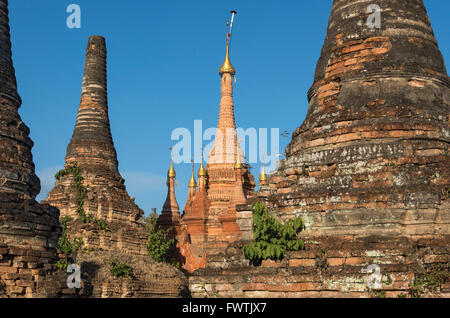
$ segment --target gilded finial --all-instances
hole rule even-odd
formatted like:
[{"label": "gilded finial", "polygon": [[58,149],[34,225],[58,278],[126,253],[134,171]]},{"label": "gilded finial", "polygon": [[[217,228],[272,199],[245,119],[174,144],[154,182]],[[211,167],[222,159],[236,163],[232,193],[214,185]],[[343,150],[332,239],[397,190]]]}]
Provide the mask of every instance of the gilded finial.
[{"label": "gilded finial", "polygon": [[234,68],[231,63],[229,56],[229,45],[228,36],[227,38],[227,43],[226,52],[226,56],[223,64],[219,71],[219,73],[221,76],[225,73],[229,73],[233,76],[234,76],[236,72]]},{"label": "gilded finial", "polygon": [[237,158],[235,165],[235,169],[242,169],[242,164],[240,160],[240,155],[238,151]]},{"label": "gilded finial", "polygon": [[241,138],[239,138],[236,148],[237,158],[235,165],[235,169],[241,169],[243,167],[241,161],[240,162],[240,157],[239,144],[244,140]]},{"label": "gilded finial", "polygon": [[176,177],[176,173],[173,165],[173,149],[172,147],[170,148],[171,152],[171,164],[170,168],[168,172],[168,177],[170,178],[174,178]]},{"label": "gilded finial", "polygon": [[192,173],[189,183],[189,188],[196,188],[197,186],[197,185],[194,175],[194,163],[192,159]]},{"label": "gilded finial", "polygon": [[203,145],[201,148],[201,165],[199,169],[198,174],[199,177],[206,176],[206,169],[204,168],[203,161]]},{"label": "gilded finial", "polygon": [[264,164],[263,164],[260,176],[259,177],[260,182],[266,182],[267,180],[267,173],[266,175]]},{"label": "gilded finial", "polygon": [[267,181],[267,175],[265,171],[264,157],[264,153],[263,155],[262,166],[261,172],[259,177],[260,183],[265,184]]},{"label": "gilded finial", "polygon": [[231,11],[232,15],[231,21],[231,25],[227,20],[227,31],[226,44],[227,42],[226,49],[226,54],[224,62],[221,68],[220,67],[219,73],[221,76],[225,73],[229,73],[232,76],[234,76],[236,72],[234,68],[231,63],[229,56],[229,51],[232,33],[232,28],[235,14],[238,13],[235,11]]}]

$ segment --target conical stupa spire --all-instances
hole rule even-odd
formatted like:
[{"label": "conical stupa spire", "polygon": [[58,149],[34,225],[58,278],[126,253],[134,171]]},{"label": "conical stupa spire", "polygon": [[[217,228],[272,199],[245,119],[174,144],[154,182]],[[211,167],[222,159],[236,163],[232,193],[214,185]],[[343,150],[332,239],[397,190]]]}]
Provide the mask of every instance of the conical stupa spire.
[{"label": "conical stupa spire", "polygon": [[191,188],[195,190],[197,186],[197,184],[194,173],[194,165],[192,162],[192,172],[188,187],[191,189]]},{"label": "conical stupa spire", "polygon": [[110,131],[110,125],[108,111],[107,84],[107,75],[106,48],[105,39],[100,36],[90,36],[87,47],[83,80],[81,98],[75,127],[71,141],[67,149],[66,160],[66,165],[75,161],[86,170],[92,170],[101,173],[106,170],[108,174],[111,172],[117,177],[119,177],[117,157]]},{"label": "conical stupa spire", "polygon": [[157,222],[162,226],[169,227],[174,225],[173,221],[174,222],[180,220],[180,212],[178,203],[176,199],[175,192],[175,174],[176,176],[175,170],[173,166],[173,159],[171,159],[171,165],[167,177],[167,184],[168,190],[165,202],[164,203],[161,214]]},{"label": "conical stupa spire", "polygon": [[[101,219],[118,222],[133,223],[142,221],[143,212],[135,203],[133,198],[127,193],[124,181],[119,172],[116,152],[110,130],[110,123],[108,114],[106,45],[103,36],[90,36],[87,45],[81,96],[75,127],[71,140],[68,146],[65,161],[66,169],[76,164],[83,178],[83,184],[89,188],[88,195],[92,197],[85,202],[85,213],[95,215]],[[56,182],[54,187],[48,196],[47,201],[60,209],[63,216],[77,216],[76,209],[71,201],[73,196],[72,176],[65,176]]]},{"label": "conical stupa spire", "polygon": [[192,159],[192,170],[191,177],[189,181],[188,188],[188,196],[184,210],[185,211],[187,210],[191,203],[196,193],[197,187],[197,183],[195,178],[194,167],[194,163]]},{"label": "conical stupa spire", "polygon": [[0,1],[0,28],[1,32],[0,43],[0,150],[0,191],[16,192],[28,195],[33,198],[40,192],[40,182],[35,173],[31,150],[33,143],[29,136],[30,131],[19,115],[18,110],[22,102],[17,90],[17,86],[14,68],[12,58],[8,12],[8,1]]},{"label": "conical stupa spire", "polygon": [[[59,221],[59,212],[56,208],[43,204],[38,204],[35,199],[40,190],[40,183],[35,173],[31,150],[33,143],[29,136],[30,130],[22,121],[18,112],[21,102],[17,89],[15,73],[12,60],[8,11],[8,1],[0,0],[0,261],[0,295],[8,297],[55,297],[58,292],[57,288],[53,289],[41,288],[46,284],[51,284],[51,277],[45,276],[51,272],[49,265],[57,258],[56,246],[61,232]],[[24,273],[33,269],[39,269],[34,273]],[[32,257],[26,256],[32,252]],[[15,279],[20,276],[20,280]]]}]

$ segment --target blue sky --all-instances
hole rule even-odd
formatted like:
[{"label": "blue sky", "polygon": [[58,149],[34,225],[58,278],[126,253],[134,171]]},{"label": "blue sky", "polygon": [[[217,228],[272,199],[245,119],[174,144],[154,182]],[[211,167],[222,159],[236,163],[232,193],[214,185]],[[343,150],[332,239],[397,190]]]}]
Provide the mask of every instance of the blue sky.
[{"label": "blue sky", "polygon": [[[106,36],[108,52],[108,85],[111,128],[118,156],[120,172],[125,179],[128,192],[147,214],[153,208],[161,209],[166,195],[165,177],[170,163],[171,132],[178,126],[193,130],[195,120],[202,120],[204,128],[216,126],[219,108],[220,79],[217,72],[223,61],[225,49],[225,22],[230,16],[231,8],[238,11],[235,21],[231,59],[237,71],[237,83],[234,96],[237,125],[244,128],[277,128],[290,133],[304,121],[308,104],[306,93],[312,83],[314,72],[324,39],[332,0],[302,1],[235,0],[149,1],[138,0],[118,1],[93,0],[9,0],[14,62],[19,90],[23,103],[20,113],[24,121],[31,128],[31,137],[35,143],[33,153],[37,174],[41,178],[42,190],[39,199],[43,199],[54,184],[53,174],[63,166],[66,148],[71,138],[80,97],[85,49],[89,35]],[[450,53],[449,23],[450,0],[425,0],[426,5],[441,51],[448,64]],[[178,186],[176,192],[180,207],[184,207],[191,168],[190,164],[176,164]],[[80,5],[82,12],[82,29],[68,29],[66,7],[73,3]],[[280,154],[291,138],[280,137]],[[258,163],[252,171],[257,178],[260,168]]]}]

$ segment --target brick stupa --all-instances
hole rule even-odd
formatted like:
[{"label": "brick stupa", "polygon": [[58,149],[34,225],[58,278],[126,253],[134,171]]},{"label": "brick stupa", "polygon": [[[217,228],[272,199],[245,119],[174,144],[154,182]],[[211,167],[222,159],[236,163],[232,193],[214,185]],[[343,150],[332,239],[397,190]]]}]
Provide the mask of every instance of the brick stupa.
[{"label": "brick stupa", "polygon": [[[119,173],[115,147],[111,136],[108,109],[106,67],[106,50],[105,39],[100,36],[91,36],[88,41],[81,97],[76,123],[72,138],[67,150],[65,167],[70,168],[76,164],[83,178],[83,185],[87,187],[87,197],[84,201],[84,213],[96,220],[105,222],[108,229],[104,230],[96,221],[85,223],[78,213],[78,192],[71,174],[61,176],[46,200],[61,209],[61,216],[73,218],[67,224],[67,233],[70,240],[80,236],[84,242],[83,249],[90,251],[87,253],[77,252],[76,260],[83,272],[84,277],[81,290],[72,293],[81,297],[109,298],[124,297],[140,298],[157,297],[182,297],[186,290],[186,277],[172,265],[157,263],[150,257],[147,247],[148,233],[142,219],[143,211],[135,204],[134,199],[128,195],[124,184],[124,180]],[[133,279],[118,280],[111,276],[109,263],[112,259],[129,265],[133,271]]]},{"label": "brick stupa", "polygon": [[58,219],[60,214],[56,208],[38,204],[34,199],[40,190],[40,181],[36,175],[31,151],[33,143],[29,136],[30,130],[21,119],[18,110],[22,102],[17,90],[15,71],[13,65],[10,39],[8,11],[8,1],[0,0],[0,138],[0,298],[4,296],[15,297],[44,297],[52,295],[44,288],[40,288],[40,284],[45,280],[51,270],[51,265],[56,258],[56,243],[61,231]]},{"label": "brick stupa", "polygon": [[[191,277],[191,290],[195,296],[210,296],[218,293],[223,297],[361,297],[409,295],[413,282],[426,272],[432,277],[448,275],[450,256],[450,157],[449,153],[450,131],[450,81],[422,0],[399,1],[395,0],[377,0],[381,10],[381,28],[370,28],[366,23],[369,17],[367,1],[334,0],[326,36],[312,86],[308,93],[309,105],[306,119],[295,131],[277,170],[269,176],[269,181],[247,205],[238,206],[237,219],[242,235],[239,244],[231,244],[225,254],[207,262],[207,269]],[[300,215],[306,224],[306,230],[299,235],[305,240],[306,250],[287,253],[281,262],[264,261],[261,267],[250,267],[237,248],[253,239],[250,204],[258,201],[264,201],[273,215],[284,221]],[[380,267],[380,284],[374,292],[369,286],[368,266],[374,264]],[[450,284],[448,278],[433,292],[427,289],[428,296],[446,297],[450,296]],[[202,290],[198,286],[208,283],[208,291]]]},{"label": "brick stupa", "polygon": [[[367,27],[367,2],[342,0],[334,1],[326,38],[317,67],[313,84],[308,93],[309,105],[307,116],[302,125],[295,130],[280,169],[270,177],[271,201],[277,203],[277,212],[283,215],[300,214],[308,225],[308,233],[312,235],[366,235],[375,234],[416,236],[450,234],[450,201],[443,195],[450,183],[449,149],[450,133],[449,78],[422,0],[404,1],[383,0],[377,3],[381,9],[381,29]],[[306,177],[303,173],[304,168],[310,171]]]},{"label": "brick stupa", "polygon": [[[134,199],[129,196],[124,185],[124,180],[119,173],[117,157],[110,130],[110,125],[108,113],[106,48],[105,39],[100,36],[91,36],[88,41],[81,97],[76,123],[72,138],[68,146],[65,161],[65,168],[72,167],[75,163],[79,169],[83,178],[83,185],[88,188],[87,198],[84,202],[85,213],[105,222],[111,230],[106,232],[97,229],[91,224],[69,225],[69,231],[83,238],[86,247],[101,248],[105,250],[125,250],[129,253],[147,255],[146,245],[146,236],[142,224],[143,211],[135,204]],[[77,203],[78,193],[73,181],[73,175],[69,174],[61,177],[55,184],[46,201],[60,209],[62,217],[69,216],[76,222],[80,222],[77,210]]]},{"label": "brick stupa", "polygon": [[[248,196],[254,193],[255,182],[248,165],[244,163],[245,159],[239,145],[236,129],[233,98],[233,86],[232,82],[236,72],[230,61],[229,54],[229,46],[231,34],[227,32],[227,43],[225,60],[219,71],[221,78],[221,97],[218,123],[215,140],[209,156],[206,168],[203,163],[203,148],[201,165],[198,174],[198,189],[193,173],[190,180],[188,200],[180,223],[173,216],[171,225],[177,229],[180,253],[184,259],[184,268],[191,271],[206,265],[208,255],[216,255],[224,251],[229,244],[239,239],[241,235],[240,230],[236,222],[236,205],[245,203]],[[169,213],[164,211],[159,219],[161,223],[168,219]],[[178,209],[171,209],[170,215],[179,215]],[[169,178],[169,195],[171,187],[170,176]],[[166,199],[165,210],[168,204]]]}]

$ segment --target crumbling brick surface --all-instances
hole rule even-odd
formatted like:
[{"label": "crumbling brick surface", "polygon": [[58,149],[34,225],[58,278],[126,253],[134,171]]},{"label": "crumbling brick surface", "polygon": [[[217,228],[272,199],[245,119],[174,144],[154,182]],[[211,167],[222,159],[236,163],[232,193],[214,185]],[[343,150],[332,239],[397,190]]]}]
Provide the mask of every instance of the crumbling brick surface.
[{"label": "crumbling brick surface", "polygon": [[[124,181],[119,172],[116,152],[110,130],[108,110],[106,71],[106,46],[105,39],[100,36],[91,36],[88,41],[80,105],[78,111],[77,119],[72,138],[68,146],[65,161],[66,168],[76,164],[83,178],[83,185],[87,187],[88,191],[84,206],[85,213],[105,222],[115,231],[109,232],[104,232],[88,224],[81,226],[68,222],[69,230],[77,232],[83,237],[87,247],[99,247],[109,250],[123,249],[132,254],[147,255],[145,233],[142,221],[143,211],[134,203],[134,198],[130,197],[125,188]],[[78,205],[78,193],[73,180],[73,175],[68,174],[59,179],[45,201],[61,209],[61,217],[70,217],[75,220],[79,220]]]},{"label": "crumbling brick surface", "polygon": [[[80,267],[81,276],[80,282],[81,288],[69,288],[67,284],[67,279],[69,275],[63,271],[58,271],[52,275],[52,281],[48,280],[40,286],[41,289],[51,291],[59,298],[172,298],[189,297],[190,293],[188,289],[188,281],[185,275],[173,266],[163,263],[157,263],[148,257],[136,255],[132,255],[118,251],[95,250],[87,253],[78,253],[73,262]],[[111,260],[117,264],[126,264],[130,269],[130,276],[114,276],[111,271]]]},{"label": "crumbling brick surface", "polygon": [[[304,237],[306,245],[305,251],[288,252],[282,261],[265,260],[259,267],[250,266],[240,253],[234,253],[241,248],[236,244],[234,252],[208,259],[208,268],[196,271],[190,278],[190,289],[193,297],[259,297],[263,298],[334,297],[377,297],[377,291],[384,291],[386,297],[409,296],[415,279],[428,270],[441,271],[433,274],[449,274],[450,249],[448,245],[449,235],[426,238],[415,241],[405,237],[386,237],[372,236],[357,238],[351,236],[329,237]],[[450,280],[448,279],[434,291],[426,291],[420,297],[450,297]],[[368,283],[372,279],[367,267],[375,263],[380,267],[381,278],[379,287],[370,289]]]},{"label": "crumbling brick surface", "polygon": [[7,0],[0,0],[0,27],[1,31],[0,44],[0,297],[27,297],[48,296],[45,291],[37,289],[37,284],[46,279],[51,271],[51,264],[56,257],[56,242],[61,230],[58,220],[59,214],[58,210],[47,205],[40,205],[35,200],[35,196],[40,192],[40,182],[35,174],[31,151],[33,143],[29,136],[29,128],[22,121],[18,111],[22,101],[17,92],[17,86],[11,52],[8,12],[8,4]]},{"label": "crumbling brick surface", "polygon": [[[302,235],[308,248],[305,252],[289,253],[282,262],[264,262],[261,268],[248,266],[239,254],[239,246],[229,245],[233,253],[208,257],[206,269],[196,271],[190,279],[191,290],[195,296],[219,295],[237,297],[351,297],[374,296],[368,292],[366,283],[367,275],[361,272],[371,264],[378,264],[384,276],[391,275],[392,284],[381,287],[389,297],[406,292],[418,273],[433,264],[449,264],[450,206],[448,191],[450,187],[449,144],[450,82],[422,0],[404,1],[381,0],[376,3],[382,8],[382,25],[380,29],[366,27],[368,2],[349,0],[334,0],[325,41],[317,67],[313,85],[308,93],[309,105],[306,120],[292,133],[292,139],[285,151],[286,158],[279,162],[277,170],[269,176],[269,183],[245,204],[237,207],[237,222],[241,231],[240,246],[252,239],[252,204],[261,200],[269,207],[269,211],[281,222],[300,216],[307,226]],[[441,289],[441,295],[449,297],[448,282]]]},{"label": "crumbling brick surface", "polygon": [[377,3],[382,9],[382,28],[369,29],[366,25],[367,14],[365,2],[341,0],[334,1],[327,34],[312,86],[308,94],[310,103],[306,119],[293,133],[291,142],[286,149],[286,159],[281,160],[279,167],[270,177],[268,189],[252,202],[263,199],[282,220],[297,216],[303,217],[310,235],[344,235],[391,234],[413,236],[450,233],[450,206],[448,195],[450,184],[449,148],[450,134],[448,115],[450,111],[450,82],[422,1],[418,0],[408,3],[387,0]]}]

